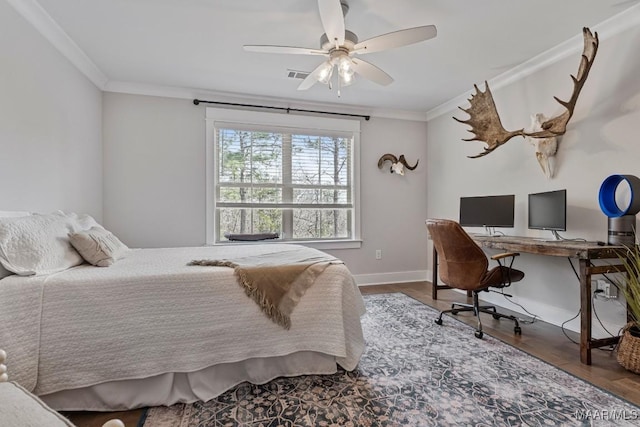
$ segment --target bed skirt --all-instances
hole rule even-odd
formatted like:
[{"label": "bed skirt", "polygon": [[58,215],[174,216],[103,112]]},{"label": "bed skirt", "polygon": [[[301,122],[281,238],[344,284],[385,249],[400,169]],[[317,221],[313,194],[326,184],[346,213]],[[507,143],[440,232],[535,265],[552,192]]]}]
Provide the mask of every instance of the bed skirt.
[{"label": "bed skirt", "polygon": [[255,358],[233,363],[218,364],[198,371],[186,373],[168,373],[146,378],[107,382],[89,387],[61,391],[39,396],[43,401],[56,410],[73,411],[77,410],[90,411],[117,411],[152,406],[167,406],[177,403],[191,403],[197,401],[207,401],[214,398],[238,384],[246,381],[255,384],[263,384],[278,377],[320,374],[334,374],[337,370],[336,357],[322,353],[305,351],[278,357]]}]

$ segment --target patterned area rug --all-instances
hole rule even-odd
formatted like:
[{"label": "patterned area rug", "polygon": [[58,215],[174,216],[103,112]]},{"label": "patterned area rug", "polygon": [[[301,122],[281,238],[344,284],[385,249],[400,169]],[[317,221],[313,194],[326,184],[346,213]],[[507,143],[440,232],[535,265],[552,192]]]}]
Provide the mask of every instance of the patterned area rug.
[{"label": "patterned area rug", "polygon": [[263,385],[241,384],[210,402],[150,408],[143,427],[273,426],[437,426],[458,425],[491,426],[640,425],[640,408],[635,406],[519,350],[487,335],[482,341],[474,337],[473,328],[447,316],[442,327],[434,324],[437,311],[403,294],[365,295],[367,314],[362,318],[367,347],[357,369],[352,372],[340,371],[333,375],[280,378]]}]

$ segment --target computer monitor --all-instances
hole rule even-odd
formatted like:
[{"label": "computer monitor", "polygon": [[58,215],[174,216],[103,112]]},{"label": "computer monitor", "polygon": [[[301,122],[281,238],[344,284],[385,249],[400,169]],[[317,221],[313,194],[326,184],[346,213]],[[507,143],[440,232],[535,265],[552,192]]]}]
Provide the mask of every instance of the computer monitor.
[{"label": "computer monitor", "polygon": [[460,211],[459,222],[461,226],[476,227],[485,227],[490,234],[493,234],[492,228],[496,227],[509,228],[514,227],[514,215],[515,195],[496,195],[494,196],[486,196],[464,197],[460,197]]},{"label": "computer monitor", "polygon": [[549,230],[553,231],[556,238],[560,238],[556,231],[566,231],[566,190],[556,190],[547,192],[528,194],[528,229],[534,229]]}]

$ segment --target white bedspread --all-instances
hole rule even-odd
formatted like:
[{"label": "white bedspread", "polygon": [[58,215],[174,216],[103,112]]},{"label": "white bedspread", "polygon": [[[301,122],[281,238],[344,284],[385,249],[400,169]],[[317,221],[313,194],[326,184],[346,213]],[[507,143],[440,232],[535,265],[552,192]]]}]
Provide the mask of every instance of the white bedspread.
[{"label": "white bedspread", "polygon": [[315,351],[335,356],[337,363],[349,371],[356,366],[364,348],[360,317],[365,312],[362,297],[348,269],[342,264],[332,264],[318,278],[291,315],[291,330],[286,330],[269,320],[238,284],[231,268],[186,266],[193,259],[213,259],[264,254],[276,251],[295,251],[300,247],[293,245],[269,244],[235,246],[133,250],[127,257],[106,268],[83,265],[58,273],[41,277],[8,277],[0,281],[0,344],[9,354],[7,365],[15,381],[39,395],[98,384],[108,381],[143,378],[168,372],[191,372],[220,363],[235,362],[249,358],[281,356],[301,351]]}]

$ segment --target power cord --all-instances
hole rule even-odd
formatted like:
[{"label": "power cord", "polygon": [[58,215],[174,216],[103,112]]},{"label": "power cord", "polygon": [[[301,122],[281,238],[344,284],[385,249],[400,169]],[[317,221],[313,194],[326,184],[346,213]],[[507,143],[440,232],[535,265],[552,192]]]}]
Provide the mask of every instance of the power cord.
[{"label": "power cord", "polygon": [[581,314],[581,310],[579,310],[577,314],[571,318],[565,321],[561,324],[561,329],[566,338],[573,343],[577,345],[579,343],[571,338],[566,332],[565,327],[564,329],[565,324],[575,319]]},{"label": "power cord", "polygon": [[531,320],[527,319],[518,318],[519,321],[524,324],[532,324],[541,316],[539,316],[528,311],[525,307],[518,303],[511,300],[511,298],[514,296],[504,293],[504,289],[500,289],[500,291],[493,291],[495,292],[503,295],[504,298],[509,302],[513,304],[518,306],[530,316],[533,318],[529,319]]},{"label": "power cord", "polygon": [[[592,309],[593,313],[598,321],[600,325],[603,329],[606,332],[612,337],[616,337],[617,335],[612,334],[604,325],[599,317],[597,313],[595,302],[597,293],[603,293],[603,290],[599,289],[598,289],[594,291],[592,298]],[[607,351],[613,351],[615,347],[612,345],[609,349],[599,348],[600,350]]]},{"label": "power cord", "polygon": [[[596,295],[600,293],[604,293],[602,289],[596,289],[592,295],[592,310],[596,318],[603,329],[605,331],[612,337],[619,336],[619,334],[615,335],[608,331],[602,322],[597,313],[595,306]],[[565,324],[575,319],[582,313],[580,309],[577,314],[571,318],[567,320],[561,324],[561,329],[563,333],[568,340],[575,344],[580,344],[568,336],[564,327]],[[573,264],[570,257],[567,257],[569,263],[575,275],[580,283],[580,277]],[[608,349],[598,348],[598,350],[610,352],[616,348],[612,346],[612,347]],[[614,282],[605,275],[607,274],[602,274],[610,283]],[[590,266],[594,267],[594,264],[590,262]],[[618,289],[620,288],[614,284]]]},{"label": "power cord", "polygon": [[[617,290],[618,295],[624,294],[624,291],[616,280],[609,277],[606,273],[601,273],[609,283],[614,286]],[[621,303],[619,299],[616,298],[615,300],[618,305],[626,310],[627,310],[626,305]],[[609,332],[610,335],[615,336],[621,336],[623,327],[621,328],[617,335],[614,335]],[[604,292],[602,290],[596,289],[594,292],[594,295]],[[610,302],[611,298],[605,296],[604,299]],[[591,267],[595,267],[594,263],[589,262]],[[595,307],[594,312],[595,314]],[[597,313],[596,316],[597,318]],[[603,328],[604,330],[604,325]]]},{"label": "power cord", "polygon": [[[607,281],[617,289],[619,296],[622,292],[624,295],[624,291],[621,287],[619,283],[616,279],[609,278],[609,277],[605,272],[600,275],[604,276]],[[589,262],[591,267],[595,267],[594,263]],[[618,305],[619,304],[624,307],[625,306],[618,301]]]},{"label": "power cord", "polygon": [[560,235],[557,231],[553,230],[552,230],[554,237],[556,237],[557,240],[567,241],[580,242],[586,242],[587,240],[583,238],[566,238]]},{"label": "power cord", "polygon": [[[574,344],[579,345],[580,343],[569,336],[564,326],[565,325],[570,322],[581,314],[583,310],[578,310],[575,316],[570,319],[564,321],[560,327],[565,337]],[[607,333],[613,337],[614,335],[610,332],[604,326],[600,320],[593,304],[594,301],[591,301],[593,308],[593,314],[595,314],[598,321],[602,327]],[[611,348],[606,348],[598,347],[598,350],[602,351],[611,352],[617,348],[614,346],[609,347]],[[603,292],[602,289],[597,289],[593,294],[593,298],[597,294]],[[618,332],[618,337],[620,334]],[[619,330],[622,332],[622,329]]]},{"label": "power cord", "polygon": [[571,257],[567,257],[567,259],[573,271],[575,276],[578,281],[579,284],[580,282],[580,277],[571,260]]}]

